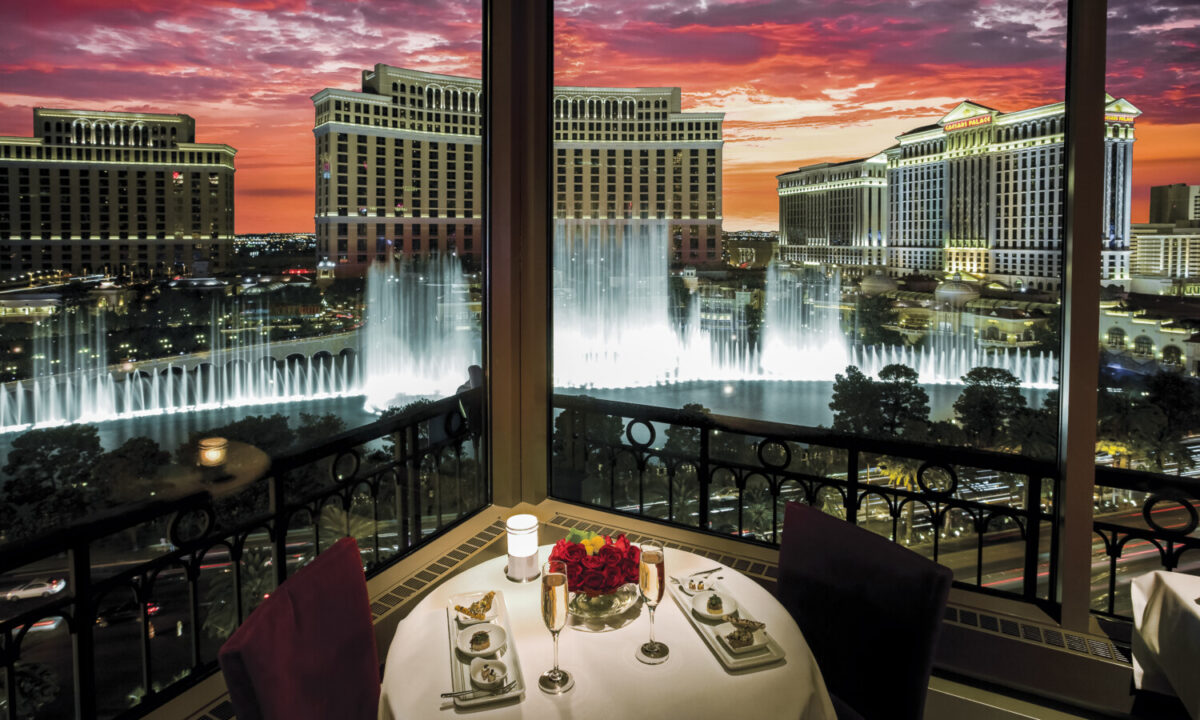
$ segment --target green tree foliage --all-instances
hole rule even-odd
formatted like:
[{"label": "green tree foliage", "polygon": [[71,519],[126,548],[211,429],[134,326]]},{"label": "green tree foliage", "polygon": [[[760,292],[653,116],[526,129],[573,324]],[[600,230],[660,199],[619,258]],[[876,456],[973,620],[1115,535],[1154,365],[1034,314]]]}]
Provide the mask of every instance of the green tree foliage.
[{"label": "green tree foliage", "polygon": [[554,420],[554,434],[551,444],[552,461],[557,488],[566,498],[601,503],[608,503],[609,474],[612,470],[612,449],[621,445],[625,426],[621,418],[602,414],[595,414],[569,408],[558,413]]},{"label": "green tree foliage", "polygon": [[189,433],[188,439],[176,450],[176,459],[180,464],[189,465],[194,464],[199,440],[208,437],[222,437],[228,440],[243,442],[254,446],[272,456],[291,448],[296,440],[296,436],[289,426],[287,416],[280,414],[269,416],[249,416],[226,425]]},{"label": "green tree foliage", "polygon": [[15,438],[3,470],[7,477],[0,500],[0,524],[8,541],[36,534],[83,517],[92,509],[100,498],[96,486],[90,483],[92,469],[102,453],[96,427],[88,425],[71,425],[30,431]]},{"label": "green tree foliage", "polygon": [[1145,382],[1145,402],[1159,409],[1165,414],[1168,425],[1175,431],[1182,433],[1200,425],[1200,395],[1196,382],[1177,372],[1162,371],[1148,377]]},{"label": "green tree foliage", "polygon": [[928,433],[930,406],[927,392],[920,386],[918,372],[904,365],[892,364],[880,369],[879,380],[870,379],[854,366],[847,366],[845,374],[836,374],[830,407],[834,414],[833,430],[871,436],[887,437],[900,435],[922,437]]},{"label": "green tree foliage", "polygon": [[833,429],[837,431],[874,436],[880,434],[879,418],[879,391],[874,381],[865,375],[855,366],[847,366],[845,374],[836,374],[832,392],[832,399],[829,405],[834,414]]},{"label": "green tree foliage", "polygon": [[883,326],[894,323],[894,313],[892,300],[884,295],[863,296],[859,295],[856,301],[855,312],[855,321],[860,337],[860,342],[865,345],[896,345],[901,344],[902,338],[898,333]]},{"label": "green tree foliage", "polygon": [[1018,412],[1026,408],[1026,401],[1020,390],[1020,382],[1010,371],[989,367],[975,367],[962,377],[965,387],[954,405],[956,417],[969,442],[977,447],[995,448],[1003,444],[1009,424]]},{"label": "green tree foliage", "polygon": [[1051,312],[1046,317],[1046,322],[1033,325],[1033,335],[1037,345],[1031,348],[1031,352],[1052,352],[1057,354],[1062,352],[1061,337],[1061,312]]},{"label": "green tree foliage", "polygon": [[[332,437],[341,433],[347,429],[344,421],[334,413],[321,415],[306,413],[300,413],[301,422],[295,433],[295,447],[300,448],[309,448],[329,441]],[[327,457],[293,471],[287,479],[287,491],[289,502],[298,498],[302,498],[332,483],[333,477],[330,469],[337,458]]]},{"label": "green tree foliage", "polygon": [[883,433],[893,435],[921,432],[928,423],[930,410],[928,393],[918,384],[919,376],[916,370],[901,364],[890,364],[880,370],[877,385],[880,420],[880,428]]},{"label": "green tree foliage", "polygon": [[1097,404],[1098,423],[1097,450],[1109,453],[1118,467],[1150,469],[1162,472],[1172,469],[1177,473],[1192,467],[1194,462],[1187,448],[1188,442],[1200,429],[1200,383],[1178,372],[1164,371],[1148,376],[1115,373],[1102,366]]},{"label": "green tree foliage", "polygon": [[145,500],[153,493],[161,490],[165,485],[158,477],[159,470],[170,461],[170,455],[151,439],[146,437],[136,437],[130,439],[114,450],[100,455],[92,471],[93,483],[105,490],[109,503],[120,504]]},{"label": "green tree foliage", "polygon": [[295,433],[295,445],[300,448],[306,448],[326,442],[332,437],[341,433],[347,429],[345,422],[340,416],[332,413],[321,415],[301,412],[300,417],[301,422]]}]

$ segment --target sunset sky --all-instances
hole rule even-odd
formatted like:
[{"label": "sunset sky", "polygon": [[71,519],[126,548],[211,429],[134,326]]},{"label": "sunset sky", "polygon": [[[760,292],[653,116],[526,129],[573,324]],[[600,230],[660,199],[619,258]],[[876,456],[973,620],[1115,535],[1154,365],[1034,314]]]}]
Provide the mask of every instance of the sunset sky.
[{"label": "sunset sky", "polygon": [[[777,229],[775,175],[807,163],[869,155],[888,146],[905,129],[934,121],[965,97],[1007,111],[1062,99],[1065,3],[1036,0],[857,0],[593,1],[575,0],[556,4],[556,83],[615,86],[681,86],[685,109],[725,111],[725,229]],[[311,95],[326,87],[358,89],[361,70],[378,62],[437,72],[478,75],[480,64],[479,5],[460,2],[305,0],[260,0],[172,3],[143,0],[44,0],[0,5],[0,134],[29,136],[34,106],[187,113],[196,119],[200,142],[225,142],[237,148],[237,232],[312,231],[314,173]],[[1110,0],[1109,92],[1129,99],[1142,110],[1134,152],[1134,220],[1146,220],[1149,185],[1200,180],[1200,1]]]}]

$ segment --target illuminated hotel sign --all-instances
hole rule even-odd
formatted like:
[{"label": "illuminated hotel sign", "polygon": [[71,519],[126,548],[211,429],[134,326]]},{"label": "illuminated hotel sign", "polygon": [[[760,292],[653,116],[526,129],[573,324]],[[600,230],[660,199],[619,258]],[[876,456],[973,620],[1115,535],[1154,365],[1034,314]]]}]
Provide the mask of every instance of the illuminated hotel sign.
[{"label": "illuminated hotel sign", "polygon": [[1123,114],[1106,114],[1104,118],[1105,122],[1132,123],[1134,122],[1136,116]]},{"label": "illuminated hotel sign", "polygon": [[980,126],[992,123],[993,117],[990,115],[983,115],[975,117],[969,118],[948,123],[942,126],[943,131],[948,132]]}]

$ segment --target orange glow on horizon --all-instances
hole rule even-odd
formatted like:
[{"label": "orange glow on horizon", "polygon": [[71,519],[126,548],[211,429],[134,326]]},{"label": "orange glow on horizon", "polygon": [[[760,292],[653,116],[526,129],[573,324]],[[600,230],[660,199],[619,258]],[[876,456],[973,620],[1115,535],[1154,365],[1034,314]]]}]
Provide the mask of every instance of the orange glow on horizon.
[{"label": "orange glow on horizon", "polygon": [[[871,156],[892,144],[899,133],[934,122],[965,98],[1005,112],[1062,100],[1062,0],[1028,18],[1011,15],[984,1],[958,18],[928,17],[918,7],[764,3],[742,0],[683,7],[615,0],[600,7],[573,0],[556,3],[556,83],[573,85],[681,87],[684,110],[725,111],[724,228],[777,230],[776,175],[813,162]],[[33,106],[186,113],[196,118],[198,142],[224,142],[237,148],[236,232],[312,232],[314,172],[311,95],[326,87],[359,89],[361,70],[379,63],[478,77],[481,27],[477,3],[392,0],[386,6],[306,0],[221,0],[166,7],[140,0],[49,0],[35,5],[5,4],[0,13],[7,31],[0,71],[0,134],[30,136]],[[1172,8],[1178,24],[1131,31],[1133,0],[1111,0],[1109,90],[1143,110],[1135,125],[1133,219],[1146,221],[1150,185],[1180,182],[1200,185],[1200,124],[1191,121],[1200,109],[1200,68],[1186,66],[1189,24],[1200,9]],[[1001,45],[1001,36],[1021,46],[1015,51]]]}]

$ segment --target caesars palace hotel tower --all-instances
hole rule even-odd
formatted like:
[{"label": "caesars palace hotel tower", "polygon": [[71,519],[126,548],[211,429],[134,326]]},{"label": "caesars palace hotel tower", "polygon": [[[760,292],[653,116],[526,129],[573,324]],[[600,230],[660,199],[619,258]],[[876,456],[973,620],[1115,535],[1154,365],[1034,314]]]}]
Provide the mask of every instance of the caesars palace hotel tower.
[{"label": "caesars palace hotel tower", "polygon": [[[896,143],[874,157],[840,163],[810,165],[779,176],[781,257],[792,261],[837,265],[859,277],[880,269],[892,275],[960,273],[1017,288],[1026,287],[1056,292],[1061,284],[1065,104],[1059,103],[1007,113],[967,100],[936,122],[899,135]],[[1141,111],[1125,100],[1106,96],[1105,187],[1101,262],[1102,280],[1119,283],[1129,278],[1129,266],[1133,125]]]},{"label": "caesars palace hotel tower", "polygon": [[[892,272],[960,272],[997,281],[1014,288],[1024,286],[1056,292],[1062,280],[1065,105],[1060,103],[1006,113],[966,100],[933,125],[918,128],[898,136],[898,144],[886,150],[889,207],[888,232],[889,265]],[[1101,276],[1106,282],[1127,280],[1129,262],[1133,124],[1140,111],[1127,101],[1106,96],[1105,191],[1103,213]]]}]

